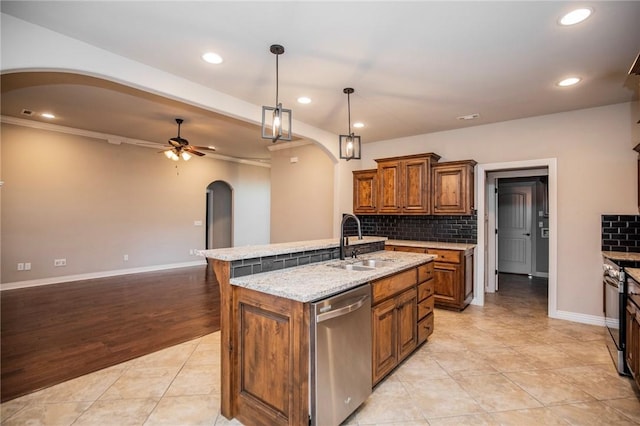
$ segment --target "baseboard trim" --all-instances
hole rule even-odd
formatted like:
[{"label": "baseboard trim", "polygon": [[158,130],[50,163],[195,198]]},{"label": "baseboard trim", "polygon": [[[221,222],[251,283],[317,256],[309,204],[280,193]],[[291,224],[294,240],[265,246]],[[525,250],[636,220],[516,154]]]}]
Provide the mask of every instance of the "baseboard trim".
[{"label": "baseboard trim", "polygon": [[586,324],[600,326],[605,327],[605,320],[604,316],[600,316],[584,314],[566,311],[557,310],[553,318],[571,321]]},{"label": "baseboard trim", "polygon": [[54,284],[92,279],[103,278],[136,273],[151,272],[179,268],[206,265],[206,260],[195,261],[171,264],[159,265],[99,272],[63,276],[15,282],[0,284],[0,291],[25,288]]}]

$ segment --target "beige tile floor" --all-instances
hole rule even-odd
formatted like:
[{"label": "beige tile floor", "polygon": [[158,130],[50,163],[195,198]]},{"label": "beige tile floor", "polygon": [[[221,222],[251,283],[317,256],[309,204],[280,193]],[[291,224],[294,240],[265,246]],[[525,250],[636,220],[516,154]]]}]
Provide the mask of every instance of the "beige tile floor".
[{"label": "beige tile floor", "polygon": [[[488,295],[485,307],[471,306],[461,313],[435,310],[435,331],[428,341],[375,389],[374,393],[345,423],[351,425],[616,425],[640,424],[640,403],[630,380],[617,376],[604,344],[605,329],[599,327],[551,319],[546,316],[546,283],[513,277],[497,295]],[[239,425],[237,421],[228,421],[219,414],[220,398],[220,333],[209,335],[9,401],[1,405],[1,425]]]}]

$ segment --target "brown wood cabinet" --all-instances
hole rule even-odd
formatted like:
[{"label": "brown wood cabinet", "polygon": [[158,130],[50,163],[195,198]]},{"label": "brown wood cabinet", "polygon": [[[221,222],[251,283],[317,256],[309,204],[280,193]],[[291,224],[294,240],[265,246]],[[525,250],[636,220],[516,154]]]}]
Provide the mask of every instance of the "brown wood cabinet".
[{"label": "brown wood cabinet", "polygon": [[463,161],[446,162],[432,165],[433,206],[431,211],[435,215],[472,215],[474,206],[474,167],[477,163],[473,160],[465,160]]},{"label": "brown wood cabinet", "polygon": [[353,171],[353,214],[375,214],[377,211],[378,186],[377,181],[377,169],[367,170]]},{"label": "brown wood cabinet", "polygon": [[434,271],[434,285],[435,289],[434,300],[435,307],[462,310],[470,303],[473,297],[473,251],[469,250],[465,251],[461,250],[437,249],[403,246],[386,245],[384,249],[389,250],[432,254],[437,256],[433,263]]},{"label": "brown wood cabinet", "polygon": [[432,153],[374,160],[378,163],[377,175],[378,181],[378,204],[377,212],[383,214],[431,214],[431,164],[437,162],[440,157]]},{"label": "brown wood cabinet", "polygon": [[418,338],[417,333],[417,267],[372,283],[372,375],[373,383],[376,384],[388,374],[417,347]]},{"label": "brown wood cabinet", "polygon": [[435,300],[434,293],[435,293],[434,266],[434,262],[429,262],[428,264],[420,266],[418,269],[418,316],[417,314],[418,345],[424,343],[433,332],[434,316],[433,312]]}]

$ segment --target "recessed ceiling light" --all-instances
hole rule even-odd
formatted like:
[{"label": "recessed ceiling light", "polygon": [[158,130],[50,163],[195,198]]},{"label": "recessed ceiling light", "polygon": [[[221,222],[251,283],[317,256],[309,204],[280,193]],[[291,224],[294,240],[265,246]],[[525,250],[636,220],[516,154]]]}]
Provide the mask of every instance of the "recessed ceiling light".
[{"label": "recessed ceiling light", "polygon": [[47,113],[42,113],[41,116],[48,119],[52,119],[55,118],[55,115],[51,113],[45,112]]},{"label": "recessed ceiling light", "polygon": [[311,103],[311,99],[308,97],[304,96],[297,98],[298,103],[304,104],[308,104]]},{"label": "recessed ceiling light", "polygon": [[223,60],[221,56],[213,52],[209,52],[202,55],[202,59],[207,62],[213,64],[219,64],[223,62]]},{"label": "recessed ceiling light", "polygon": [[577,77],[569,77],[558,82],[557,85],[561,87],[566,87],[574,85],[581,81],[581,78]]},{"label": "recessed ceiling light", "polygon": [[353,125],[354,128],[363,128],[364,126],[365,125],[361,122],[355,122]]},{"label": "recessed ceiling light", "polygon": [[588,8],[580,8],[572,11],[564,15],[559,21],[561,25],[568,26],[577,24],[587,19],[592,13],[592,9]]}]

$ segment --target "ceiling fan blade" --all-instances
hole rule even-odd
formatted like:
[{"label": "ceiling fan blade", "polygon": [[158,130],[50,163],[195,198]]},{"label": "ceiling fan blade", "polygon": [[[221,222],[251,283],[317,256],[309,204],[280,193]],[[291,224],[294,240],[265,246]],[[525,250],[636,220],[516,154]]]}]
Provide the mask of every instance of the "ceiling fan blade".
[{"label": "ceiling fan blade", "polygon": [[213,147],[196,146],[190,145],[191,148],[201,150],[211,151],[213,152],[217,150]]},{"label": "ceiling fan blade", "polygon": [[203,156],[206,154],[197,151],[190,146],[188,146],[184,148],[184,152],[185,151],[192,154],[199,156]]}]

